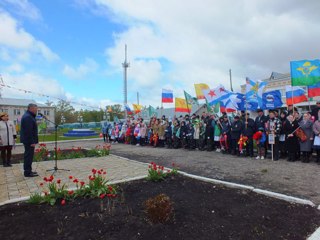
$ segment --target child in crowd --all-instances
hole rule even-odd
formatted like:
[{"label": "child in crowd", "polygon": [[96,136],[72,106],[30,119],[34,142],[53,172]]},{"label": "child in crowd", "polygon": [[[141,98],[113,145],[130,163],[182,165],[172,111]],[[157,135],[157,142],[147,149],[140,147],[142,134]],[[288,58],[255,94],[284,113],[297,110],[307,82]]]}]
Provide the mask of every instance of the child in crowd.
[{"label": "child in crowd", "polygon": [[253,136],[253,138],[256,142],[258,153],[256,159],[262,159],[263,161],[265,154],[265,149],[266,135],[263,127],[260,127],[258,132],[256,132]]}]

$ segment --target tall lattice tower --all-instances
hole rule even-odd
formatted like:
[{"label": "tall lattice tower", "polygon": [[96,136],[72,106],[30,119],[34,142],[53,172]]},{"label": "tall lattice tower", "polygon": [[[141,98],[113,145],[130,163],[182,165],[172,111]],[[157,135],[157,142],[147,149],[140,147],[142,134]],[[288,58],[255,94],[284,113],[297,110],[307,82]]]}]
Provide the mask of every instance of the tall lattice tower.
[{"label": "tall lattice tower", "polygon": [[129,63],[127,61],[127,45],[125,45],[125,60],[123,64],[122,62],[122,65],[124,69],[124,92],[123,90],[124,94],[124,105],[125,115],[125,119],[127,119],[127,111],[125,106],[127,105],[127,68],[129,67]]}]

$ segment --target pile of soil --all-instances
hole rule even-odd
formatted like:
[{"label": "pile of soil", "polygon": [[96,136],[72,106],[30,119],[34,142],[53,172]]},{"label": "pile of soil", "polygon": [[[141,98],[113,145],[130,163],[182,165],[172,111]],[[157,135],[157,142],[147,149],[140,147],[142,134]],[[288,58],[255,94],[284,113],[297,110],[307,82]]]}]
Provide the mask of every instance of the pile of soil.
[{"label": "pile of soil", "polygon": [[[132,239],[172,239],[176,240],[197,239],[288,239],[292,240],[299,239],[306,239],[320,224],[320,214],[317,209],[309,206],[294,204],[246,191],[227,188],[223,186],[208,183],[181,176],[173,176],[161,182],[152,182],[141,180],[119,185],[119,196],[115,203],[115,207],[111,213],[107,210],[100,212],[100,199],[83,199],[70,202],[63,206],[34,205],[22,203],[0,206],[0,239],[102,239],[115,239],[119,240]],[[143,202],[149,198],[165,192],[174,203],[174,219],[164,224],[151,224],[145,216]],[[107,199],[104,199],[104,206],[107,207]]]}]

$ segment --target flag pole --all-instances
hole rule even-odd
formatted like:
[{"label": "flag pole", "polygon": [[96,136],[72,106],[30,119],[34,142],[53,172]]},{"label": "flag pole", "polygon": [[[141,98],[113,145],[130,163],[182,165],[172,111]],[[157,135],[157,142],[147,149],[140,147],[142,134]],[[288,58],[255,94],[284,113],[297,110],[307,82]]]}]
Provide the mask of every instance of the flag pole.
[{"label": "flag pole", "polygon": [[292,115],[294,115],[294,107],[293,94],[293,88],[291,85],[291,90],[292,94],[291,99],[292,97],[292,112],[293,110]]},{"label": "flag pole", "polygon": [[309,109],[310,113],[311,112],[311,108],[309,96],[308,91],[308,86],[305,87],[307,88],[306,95],[308,101]]}]

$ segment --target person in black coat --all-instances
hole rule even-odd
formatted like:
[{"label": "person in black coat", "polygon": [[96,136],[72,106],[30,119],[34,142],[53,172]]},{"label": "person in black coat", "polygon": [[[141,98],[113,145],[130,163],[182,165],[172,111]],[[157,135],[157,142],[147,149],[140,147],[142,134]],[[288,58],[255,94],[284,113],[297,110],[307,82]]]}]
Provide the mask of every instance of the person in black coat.
[{"label": "person in black coat", "polygon": [[240,119],[239,116],[235,116],[234,119],[234,120],[231,125],[231,134],[230,132],[231,138],[231,152],[234,156],[235,155],[237,154],[239,156],[240,154],[238,144],[239,139],[242,132],[242,122],[238,119]]},{"label": "person in black coat", "polygon": [[[231,127],[229,122],[228,117],[229,116],[225,115],[223,116],[223,120],[221,124],[222,126],[221,132],[223,137],[224,137],[225,143],[224,141],[224,146],[221,146],[222,151],[226,153],[231,153],[231,148],[230,146],[231,142],[230,131]],[[226,140],[225,138],[226,136]]]},{"label": "person in black coat", "polygon": [[297,137],[294,133],[294,132],[299,126],[299,125],[296,119],[291,115],[290,114],[287,118],[287,122],[285,125],[285,130],[284,130],[286,137],[286,148],[288,152],[288,161],[296,161],[298,156],[298,152],[300,147],[299,145],[299,141]]},{"label": "person in black coat", "polygon": [[35,104],[28,104],[28,109],[21,119],[21,121],[20,142],[23,143],[25,151],[24,154],[24,176],[27,177],[34,177],[39,175],[35,172],[32,172],[32,165],[35,147],[38,142],[38,130],[36,120],[35,118],[37,113],[37,105]]},{"label": "person in black coat", "polygon": [[183,121],[181,122],[180,133],[180,138],[182,147],[185,148],[187,147],[187,139],[188,127],[186,125],[185,121]]},{"label": "person in black coat", "polygon": [[213,119],[209,118],[211,119],[208,119],[206,126],[205,134],[207,143],[207,151],[211,151],[213,150],[214,138],[214,128],[212,123]]},{"label": "person in black coat", "polygon": [[253,135],[255,132],[255,121],[251,118],[249,117],[249,113],[247,113],[247,117],[244,122],[243,125],[243,129],[242,134],[247,137],[248,137],[248,139],[246,147],[246,156],[254,157],[253,150]]},{"label": "person in black coat", "polygon": [[285,111],[282,111],[280,115],[281,127],[281,129],[279,139],[280,159],[281,158],[285,158],[287,157],[287,153],[285,139],[285,126],[288,122],[287,119],[287,115]]},{"label": "person in black coat", "polygon": [[168,148],[170,148],[171,150],[172,146],[172,122],[169,122],[165,130],[165,136],[167,147]]},{"label": "person in black coat", "polygon": [[263,128],[265,131],[265,125],[268,120],[268,117],[264,115],[263,110],[259,109],[257,111],[258,115],[255,120],[255,131],[258,131],[258,129]]}]

